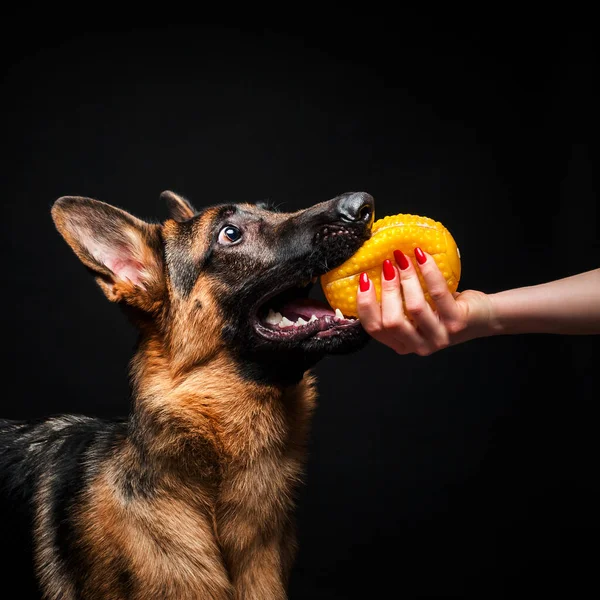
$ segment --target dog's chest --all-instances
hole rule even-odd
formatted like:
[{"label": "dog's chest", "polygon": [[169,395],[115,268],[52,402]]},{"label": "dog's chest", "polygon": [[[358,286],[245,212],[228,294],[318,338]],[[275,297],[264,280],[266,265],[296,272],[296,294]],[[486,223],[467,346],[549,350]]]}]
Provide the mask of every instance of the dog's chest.
[{"label": "dog's chest", "polygon": [[229,539],[237,545],[251,545],[255,538],[280,538],[289,521],[289,515],[293,506],[294,489],[300,482],[304,459],[304,442],[312,405],[312,398],[304,394],[299,394],[263,407],[252,414],[248,414],[246,420],[237,422],[236,438],[235,454],[227,466],[221,486],[217,510],[217,519],[221,539],[226,545]]},{"label": "dog's chest", "polygon": [[285,455],[272,455],[267,453],[257,457],[249,464],[235,466],[224,481],[216,508],[216,534],[224,555],[225,563],[231,568],[233,564],[238,563],[257,553],[269,552],[275,557],[287,552],[286,547],[293,543],[289,537],[291,514],[293,510],[293,493],[300,476],[301,462],[295,458]]},{"label": "dog's chest", "polygon": [[284,423],[279,423],[269,431],[265,423],[261,423],[251,430],[247,430],[246,446],[248,450],[231,461],[227,467],[221,487],[220,500],[221,504],[233,507],[237,510],[246,511],[256,519],[262,517],[266,519],[273,517],[275,512],[287,504],[288,498],[299,478],[302,467],[303,452],[290,437],[290,432],[286,430]]}]

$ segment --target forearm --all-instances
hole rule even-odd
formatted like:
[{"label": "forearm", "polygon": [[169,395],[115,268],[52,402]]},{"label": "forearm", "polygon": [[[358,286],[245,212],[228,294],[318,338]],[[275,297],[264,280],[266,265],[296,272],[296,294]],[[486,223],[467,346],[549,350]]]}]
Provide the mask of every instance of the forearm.
[{"label": "forearm", "polygon": [[531,333],[578,334],[600,334],[600,268],[584,273],[539,285],[514,289],[489,295],[492,311],[488,335]]}]

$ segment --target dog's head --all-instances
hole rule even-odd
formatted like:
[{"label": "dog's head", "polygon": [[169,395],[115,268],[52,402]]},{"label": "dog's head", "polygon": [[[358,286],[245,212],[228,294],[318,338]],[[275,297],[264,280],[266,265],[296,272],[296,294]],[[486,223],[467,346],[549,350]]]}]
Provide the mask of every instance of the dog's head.
[{"label": "dog's head", "polygon": [[161,194],[168,204],[170,218],[161,224],[145,222],[116,207],[88,198],[64,197],[57,200],[51,211],[58,230],[96,279],[108,299],[121,303],[144,333],[158,337],[176,369],[185,370],[208,360],[221,351],[228,352],[250,377],[284,381],[294,380],[326,354],[349,352],[360,348],[369,339],[357,320],[337,317],[331,307],[309,298],[308,294],[317,277],[348,259],[370,235],[374,211],[374,199],[366,193],[348,193],[298,212],[282,213],[260,204],[232,204],[212,206],[198,211],[185,199],[171,192]]}]

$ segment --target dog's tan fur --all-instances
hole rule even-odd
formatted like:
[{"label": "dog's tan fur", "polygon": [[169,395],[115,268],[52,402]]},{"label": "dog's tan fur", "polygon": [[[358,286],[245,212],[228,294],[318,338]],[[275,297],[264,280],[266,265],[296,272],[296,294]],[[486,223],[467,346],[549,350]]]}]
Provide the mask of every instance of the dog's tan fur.
[{"label": "dog's tan fur", "polygon": [[47,418],[41,422],[0,421],[0,467],[8,473],[13,488],[23,490],[31,500],[34,523],[34,558],[45,600],[284,600],[296,547],[292,512],[296,488],[301,480],[309,425],[316,398],[314,381],[308,369],[327,352],[349,351],[364,343],[366,335],[357,322],[336,319],[328,308],[308,324],[267,329],[267,303],[283,292],[282,307],[305,307],[297,288],[333,263],[341,264],[368,236],[372,219],[372,197],[362,194],[346,194],[296,213],[278,213],[256,204],[219,205],[196,212],[186,200],[172,193],[164,193],[172,217],[161,224],[145,222],[116,207],[86,198],[64,197],[51,210],[56,227],[93,276],[108,299],[119,304],[141,333],[131,366],[132,406],[129,419],[109,421],[74,415]]},{"label": "dog's tan fur", "polygon": [[[190,446],[202,439],[202,448],[194,451],[195,456],[205,457],[205,463],[184,465],[185,477],[164,474],[155,498],[130,502],[122,498],[115,480],[124,463],[135,462],[135,453],[126,440],[98,475],[76,515],[83,543],[97,550],[98,561],[92,566],[85,598],[144,599],[152,598],[264,600],[285,598],[285,586],[295,548],[290,512],[293,505],[293,491],[301,473],[305,435],[315,396],[312,378],[308,378],[284,394],[277,389],[243,383],[229,367],[228,357],[218,356],[188,376],[173,382],[145,346],[136,357],[136,371],[145,373],[137,402],[146,419],[165,425],[164,433],[157,435],[153,445],[157,461],[186,459]],[[44,487],[38,495],[37,535],[41,541],[37,554],[38,566],[50,598],[68,598],[68,582],[53,572],[44,577],[45,550],[44,541]],[[115,578],[114,562],[122,562],[124,556],[133,580],[127,582],[127,594],[123,590],[123,582]]]},{"label": "dog's tan fur", "polygon": [[[283,600],[296,545],[290,515],[294,500],[294,489],[301,477],[306,435],[316,396],[311,376],[288,388],[249,382],[240,377],[228,351],[219,340],[222,324],[217,306],[218,284],[205,275],[199,277],[191,294],[183,299],[172,288],[167,295],[160,256],[152,252],[152,241],[161,226],[138,222],[129,240],[140,263],[144,266],[142,287],[128,280],[114,280],[113,274],[98,268],[97,261],[81,243],[92,226],[81,215],[55,210],[54,219],[59,230],[85,264],[92,268],[107,298],[140,310],[134,314],[143,336],[132,365],[135,412],[145,434],[144,444],[156,476],[156,491],[150,498],[124,498],[117,481],[123,469],[137,469],[138,452],[127,436],[92,481],[76,513],[77,535],[92,555],[84,591],[85,599],[142,600],[165,598],[232,600]],[[37,568],[48,599],[56,600],[76,597],[67,576],[54,569],[48,531],[46,486],[40,485],[36,497]],[[202,229],[212,216],[209,209],[187,242],[189,255],[201,257],[208,237]],[[178,223],[168,219],[160,233],[165,239],[178,235]],[[162,326],[168,310],[170,317],[168,330]],[[202,323],[202,337],[197,335],[199,319]]]}]

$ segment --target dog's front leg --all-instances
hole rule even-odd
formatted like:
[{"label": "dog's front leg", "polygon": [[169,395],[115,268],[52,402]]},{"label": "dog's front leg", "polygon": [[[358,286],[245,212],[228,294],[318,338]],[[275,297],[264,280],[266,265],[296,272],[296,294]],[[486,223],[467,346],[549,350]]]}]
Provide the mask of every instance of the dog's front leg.
[{"label": "dog's front leg", "polygon": [[267,542],[263,539],[256,539],[251,546],[246,548],[241,552],[236,552],[232,558],[230,570],[234,588],[234,600],[283,600],[287,598],[284,581],[281,557],[281,547],[278,538]]},{"label": "dog's front leg", "polygon": [[220,542],[234,592],[233,596],[234,600],[286,600],[286,577],[290,561],[284,549],[288,539],[286,527],[277,527],[283,520],[280,515],[273,514],[270,521],[257,520],[257,513],[239,505],[233,510],[227,510],[220,522]]}]

